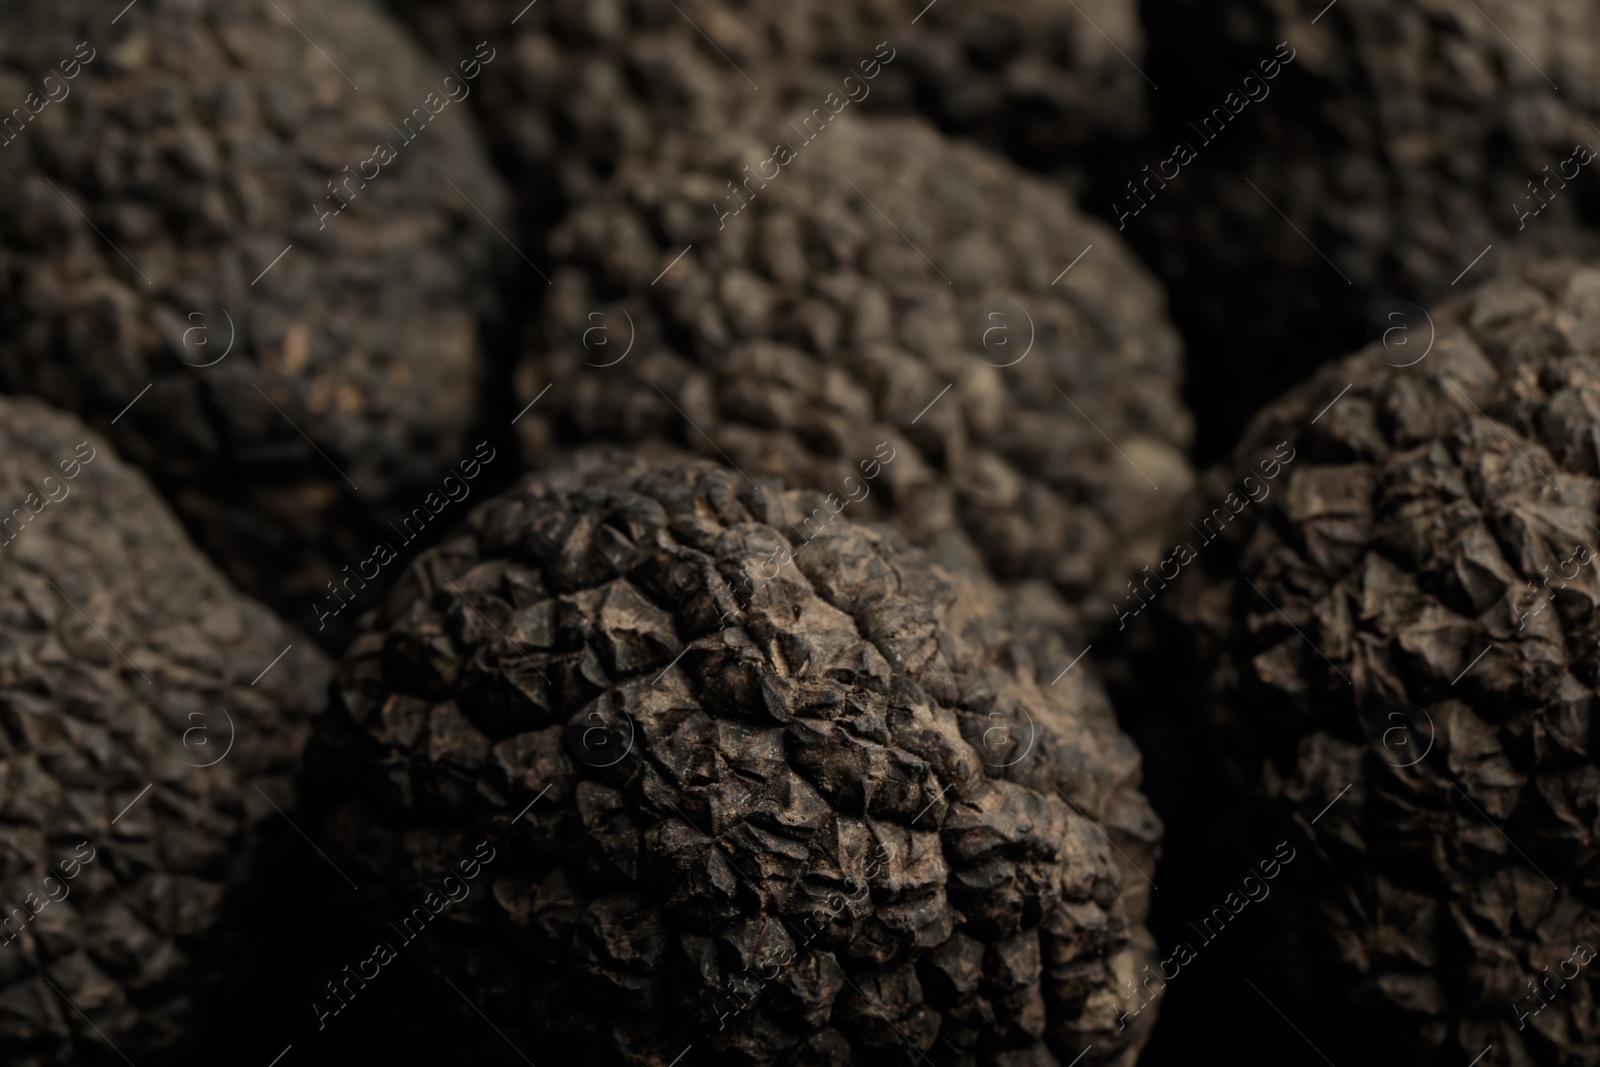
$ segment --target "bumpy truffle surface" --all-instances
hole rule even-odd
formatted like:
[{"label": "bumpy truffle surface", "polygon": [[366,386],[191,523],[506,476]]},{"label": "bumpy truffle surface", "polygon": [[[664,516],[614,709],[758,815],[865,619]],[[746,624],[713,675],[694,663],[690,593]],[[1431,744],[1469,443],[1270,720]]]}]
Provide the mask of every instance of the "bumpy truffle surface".
[{"label": "bumpy truffle surface", "polygon": [[[524,404],[549,391],[518,425],[529,459],[540,461],[572,442],[666,440],[759,474],[851,499],[852,516],[890,517],[909,539],[947,558],[981,559],[1001,580],[1046,582],[1095,621],[1121,584],[1123,566],[1156,550],[1156,521],[1191,482],[1183,453],[1191,420],[1178,399],[1180,343],[1164,319],[1161,292],[1104,226],[1077,214],[1064,193],[974,146],[951,143],[920,121],[842,116],[802,131],[765,119],[738,131],[665,137],[661,152],[622,161],[606,193],[575,209],[550,241],[557,262],[542,335],[530,345],[518,381]],[[862,481],[885,439],[899,451],[875,484]]]},{"label": "bumpy truffle surface", "polygon": [[1193,638],[1212,758],[1228,778],[1296,824],[1323,864],[1307,903],[1310,955],[1304,963],[1340,1006],[1361,1005],[1376,1031],[1403,1035],[1403,1043],[1366,1050],[1378,1062],[1465,1063],[1492,1044],[1505,1063],[1597,1064],[1600,1023],[1589,977],[1575,978],[1600,943],[1600,784],[1592,700],[1600,675],[1600,580],[1594,571],[1600,512],[1600,269],[1551,261],[1432,309],[1432,348],[1375,345],[1328,368],[1258,417],[1233,461],[1204,478],[1206,500],[1259,482],[1259,462],[1288,441],[1292,455],[1271,494],[1225,523],[1225,542],[1206,548],[1179,589],[1160,593],[1165,611]]},{"label": "bumpy truffle surface", "polygon": [[[811,540],[800,524],[827,508],[819,494],[781,491],[705,461],[586,451],[485,506],[408,570],[375,630],[354,644],[339,674],[340,705],[316,761],[327,781],[365,780],[367,790],[330,814],[327,832],[373,900],[366,913],[408,915],[425,888],[455,883],[443,932],[398,941],[439,969],[521,1049],[589,1063],[665,1064],[691,1043],[700,1062],[733,1064],[1020,1063],[1083,1062],[1131,1064],[1154,1012],[1130,1025],[1120,993],[1147,959],[1146,884],[1130,865],[1152,866],[1160,827],[1137,789],[1139,760],[1082,664],[1050,686],[992,583],[943,570],[893,534],[837,516]],[[453,994],[436,1002],[484,1034],[483,1021]],[[517,1059],[492,1033],[480,1048],[497,1062]],[[455,896],[469,871],[479,886]]]},{"label": "bumpy truffle surface", "polygon": [[352,533],[398,484],[428,479],[461,455],[480,371],[476,318],[492,289],[491,251],[501,244],[485,215],[505,228],[506,193],[489,171],[471,113],[397,25],[366,3],[213,4],[179,0],[137,4],[112,23],[101,4],[8,4],[0,15],[0,97],[10,111],[0,141],[0,389],[45,397],[108,434],[124,456],[154,477],[203,547],[249,592],[298,609],[370,539]]},{"label": "bumpy truffle surface", "polygon": [[1157,146],[1104,183],[1110,194],[1093,209],[1115,219],[1128,212],[1127,234],[1173,293],[1175,318],[1214,369],[1203,431],[1231,444],[1242,421],[1308,372],[1304,354],[1333,359],[1373,339],[1368,322],[1395,298],[1431,305],[1456,293],[1451,284],[1472,264],[1464,285],[1554,254],[1596,254],[1600,204],[1591,161],[1600,144],[1600,10],[1584,0],[1341,0],[1332,6],[1288,0],[1154,0],[1144,10],[1150,41],[1146,66],[1163,90],[1151,94]]},{"label": "bumpy truffle surface", "polygon": [[219,920],[231,891],[251,869],[261,819],[280,819],[266,799],[288,806],[290,780],[331,673],[331,665],[262,606],[236,593],[197,551],[146,481],[78,420],[31,400],[0,400],[0,757],[0,1043],[10,1064],[120,1062],[114,1049],[140,1063],[196,1036],[200,994],[228,972],[229,932]]},{"label": "bumpy truffle surface", "polygon": [[979,6],[888,0],[842,5],[815,1],[755,6],[723,0],[689,0],[671,5],[610,0],[545,0],[520,13],[492,0],[393,0],[392,7],[442,59],[487,39],[513,58],[488,72],[480,104],[495,150],[517,171],[534,217],[553,189],[577,203],[599,188],[619,160],[649,151],[667,129],[711,131],[752,106],[798,120],[832,94],[879,113],[922,115],[940,126],[1041,166],[1072,165],[1093,145],[1134,136],[1144,127],[1144,81],[1134,65],[1144,46],[1136,5],[1128,0],[1083,0],[1075,6],[1046,0],[996,0]]}]

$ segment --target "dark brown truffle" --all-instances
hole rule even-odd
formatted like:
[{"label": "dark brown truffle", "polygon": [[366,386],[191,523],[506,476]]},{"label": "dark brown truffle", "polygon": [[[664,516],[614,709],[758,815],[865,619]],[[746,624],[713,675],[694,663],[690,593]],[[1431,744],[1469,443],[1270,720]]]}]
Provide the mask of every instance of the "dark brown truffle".
[{"label": "dark brown truffle", "polygon": [[31,400],[0,400],[0,822],[0,1044],[18,1067],[158,1055],[196,1036],[201,992],[228,977],[240,958],[234,932],[220,921],[230,893],[254,870],[261,820],[281,820],[269,801],[288,807],[293,772],[332,669],[319,653],[258,604],[236,593],[191,544],[144,478],[77,420]]},{"label": "dark brown truffle", "polygon": [[[1146,883],[1131,865],[1152,866],[1160,827],[1138,790],[1139,760],[1085,667],[1037,663],[994,585],[935,566],[892,533],[838,517],[812,541],[798,531],[822,498],[750,483],[734,471],[697,460],[586,452],[475,511],[462,528],[411,566],[374,632],[358,639],[345,660],[319,766],[326,782],[364,781],[366,790],[329,816],[333,852],[370,894],[361,914],[383,940],[417,959],[366,996],[370,1004],[435,966],[472,1004],[443,986],[426,1023],[456,1010],[491,1062],[521,1062],[506,1044],[564,1062],[666,1064],[692,1042],[696,1062],[722,1064],[1019,1063],[1080,1062],[1131,1064],[1154,1012],[1126,1027],[1123,987],[1149,958]],[[373,920],[406,917],[439,884],[461,895],[423,936]],[[342,1012],[331,986],[313,1011]]]},{"label": "dark brown truffle", "polygon": [[[1157,550],[1156,522],[1191,482],[1183,453],[1191,420],[1178,399],[1180,344],[1164,320],[1162,294],[1104,225],[1078,215],[1063,192],[974,146],[950,142],[920,121],[841,115],[805,135],[770,119],[708,136],[663,134],[660,153],[624,159],[605,193],[576,208],[551,239],[556,262],[544,329],[519,369],[520,400],[533,405],[517,424],[528,457],[538,463],[572,442],[666,440],[736,466],[752,477],[766,473],[849,500],[852,516],[889,516],[910,539],[946,559],[980,559],[1004,582],[1047,582],[1095,622],[1122,583],[1124,566]],[[892,448],[898,456],[870,488],[861,479]]]},{"label": "dark brown truffle", "polygon": [[1400,1034],[1400,1044],[1368,1043],[1369,1063],[1467,1063],[1493,1044],[1499,1063],[1594,1064],[1600,1022],[1588,977],[1542,984],[1579,945],[1600,946],[1600,772],[1592,705],[1600,670],[1600,579],[1594,574],[1600,507],[1600,270],[1556,261],[1486,285],[1431,311],[1434,335],[1402,354],[1379,343],[1331,366],[1257,417],[1232,461],[1203,479],[1202,510],[1231,490],[1260,496],[1263,460],[1284,463],[1270,492],[1228,519],[1216,544],[1204,545],[1175,590],[1157,590],[1156,606],[1192,641],[1191,672],[1180,685],[1201,692],[1209,746],[1196,748],[1195,760],[1214,769],[1207,793],[1233,785],[1296,827],[1320,865],[1305,903],[1305,957],[1293,963],[1341,1013],[1360,1007],[1367,1035]]},{"label": "dark brown truffle", "polygon": [[1172,293],[1175,319],[1205,363],[1194,402],[1204,438],[1231,446],[1244,419],[1323,361],[1373,340],[1395,298],[1429,305],[1469,285],[1543,256],[1599,251],[1600,195],[1580,144],[1600,151],[1600,8],[1583,0],[1340,0],[1336,3],[1289,0],[1154,0],[1143,9],[1149,42],[1147,68],[1162,90],[1151,94],[1155,142],[1131,165],[1104,177],[1105,195],[1087,206],[1113,220],[1127,213],[1126,232]]},{"label": "dark brown truffle", "polygon": [[487,166],[469,107],[450,103],[444,78],[393,23],[364,2],[331,5],[289,0],[272,5],[137,4],[113,22],[101,4],[8,5],[0,19],[0,97],[8,116],[0,140],[0,389],[38,395],[81,415],[156,479],[200,543],[244,589],[303,615],[326,581],[370,546],[365,526],[396,486],[430,479],[464,455],[480,369],[476,318],[492,291],[491,251],[504,247],[484,215],[503,227],[508,197]]},{"label": "dark brown truffle", "polygon": [[1084,0],[1075,6],[1039,0],[994,0],[979,7],[922,0],[885,0],[845,5],[805,1],[763,5],[707,0],[662,4],[607,0],[544,0],[519,12],[493,0],[397,0],[391,5],[442,60],[486,39],[512,58],[487,72],[479,105],[497,152],[517,174],[530,217],[550,217],[552,191],[576,203],[595,193],[620,160],[650,151],[664,130],[712,131],[752,105],[798,121],[831,92],[856,96],[869,111],[923,115],[946,129],[1043,165],[1072,167],[1100,144],[1132,137],[1144,127],[1144,80],[1136,67],[1144,42],[1136,5],[1129,0]]}]

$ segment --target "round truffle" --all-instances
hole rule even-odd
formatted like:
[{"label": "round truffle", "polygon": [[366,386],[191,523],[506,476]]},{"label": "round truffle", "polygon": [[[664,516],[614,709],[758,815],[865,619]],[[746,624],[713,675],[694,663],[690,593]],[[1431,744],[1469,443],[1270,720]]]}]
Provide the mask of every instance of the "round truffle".
[{"label": "round truffle", "polygon": [[[1589,979],[1574,977],[1600,940],[1600,783],[1592,705],[1600,673],[1600,582],[1594,566],[1600,531],[1600,270],[1550,261],[1434,308],[1406,346],[1377,344],[1329,367],[1257,417],[1232,461],[1203,478],[1201,522],[1223,529],[1156,605],[1192,641],[1191,672],[1178,683],[1202,697],[1179,717],[1206,727],[1189,735],[1213,796],[1237,785],[1254,806],[1296,827],[1316,868],[1302,902],[1304,956],[1289,962],[1297,981],[1346,1013],[1359,1005],[1370,1063],[1466,1063],[1492,1045],[1505,1063],[1594,1064],[1600,1023]],[[1204,510],[1233,490],[1257,498],[1234,516]]]},{"label": "round truffle", "polygon": [[[465,996],[434,997],[426,1026],[453,1009],[492,1062],[520,1062],[510,1046],[572,1063],[665,1064],[692,1043],[699,1063],[753,1064],[964,1063],[975,1064],[1132,1063],[1155,1012],[1137,1019],[1125,990],[1149,956],[1146,883],[1161,828],[1138,790],[1139,759],[1086,668],[1038,663],[995,585],[936,566],[892,532],[839,518],[812,543],[795,532],[820,495],[780,490],[705,461],[585,451],[475,511],[458,531],[413,563],[372,632],[357,639],[340,669],[337,704],[314,764],[327,784],[363,782],[325,821],[333,853],[367,895],[361,917],[392,950],[415,958],[384,981],[392,991],[434,967]],[[312,1010],[336,1015],[343,1007],[332,981]]]},{"label": "round truffle", "polygon": [[0,17],[0,142],[0,389],[39,396],[81,415],[157,481],[199,542],[243,588],[277,605],[303,604],[371,542],[363,532],[396,486],[427,481],[463,454],[480,374],[477,314],[486,310],[494,251],[509,199],[489,169],[469,107],[452,105],[447,84],[396,24],[364,2],[332,5],[290,0],[267,4],[140,3],[113,21],[99,4],[64,2],[6,6]]},{"label": "round truffle", "polygon": [[1130,163],[1115,162],[1101,184],[1108,194],[1088,206],[1114,220],[1126,217],[1126,235],[1169,288],[1175,320],[1200,357],[1192,400],[1201,422],[1202,454],[1221,458],[1249,417],[1324,360],[1341,357],[1387,328],[1388,301],[1403,299],[1431,306],[1466,285],[1554,254],[1596,254],[1600,201],[1589,163],[1600,144],[1600,7],[1573,0],[1480,0],[1460,4],[1418,0],[1340,0],[1335,4],[1277,0],[1157,0],[1144,6],[1148,69],[1163,91],[1151,93],[1154,142]]},{"label": "round truffle", "polygon": [[105,441],[75,419],[32,400],[0,400],[0,749],[0,1042],[12,1064],[101,1063],[159,1055],[197,1036],[204,990],[225,987],[245,956],[225,909],[261,860],[262,819],[281,820],[272,805],[287,806],[311,716],[322,709],[332,666],[261,605],[239,595],[195,549],[142,475],[119,461]]},{"label": "round truffle", "polygon": [[664,136],[662,152],[621,162],[607,192],[576,208],[551,239],[556,264],[541,337],[531,343],[517,375],[522,404],[539,400],[517,424],[529,461],[541,462],[575,442],[664,440],[733,464],[747,475],[781,474],[789,484],[830,493],[857,517],[890,517],[909,539],[946,559],[981,560],[1001,581],[1051,584],[1090,623],[1106,619],[1126,566],[1155,552],[1158,521],[1191,483],[1184,456],[1191,420],[1178,399],[1181,349],[1158,288],[1104,225],[1077,214],[1065,193],[975,146],[951,142],[919,120],[839,117],[818,129],[765,120],[711,136]]}]

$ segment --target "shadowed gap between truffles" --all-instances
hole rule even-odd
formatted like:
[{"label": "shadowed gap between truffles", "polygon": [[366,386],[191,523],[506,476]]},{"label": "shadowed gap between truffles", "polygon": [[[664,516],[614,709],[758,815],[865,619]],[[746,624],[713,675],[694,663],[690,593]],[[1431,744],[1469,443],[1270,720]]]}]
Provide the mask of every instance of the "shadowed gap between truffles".
[{"label": "shadowed gap between truffles", "polygon": [[[1513,204],[1519,223],[1519,232],[1526,228],[1526,219],[1539,215],[1556,197],[1560,190],[1550,190],[1549,183],[1553,178],[1561,183],[1561,189],[1565,189],[1568,182],[1577,178],[1581,169],[1595,158],[1596,152],[1584,144],[1580,143],[1576,145],[1571,156],[1557,164],[1557,175],[1549,175],[1550,165],[1546,164],[1540,172],[1545,175],[1541,184],[1550,195],[1548,202],[1541,194],[1531,179],[1526,183],[1530,191],[1534,194],[1532,200],[1540,206],[1526,211],[1519,210]],[[1566,163],[1575,163],[1575,170],[1570,174],[1564,173],[1561,168]],[[1578,158],[1581,153],[1585,158]]]},{"label": "shadowed gap between truffles", "polygon": [[[1223,99],[1221,106],[1215,107],[1202,119],[1200,128],[1191,121],[1187,123],[1202,139],[1202,147],[1211,143],[1219,137],[1232,119],[1242,113],[1250,102],[1263,102],[1272,92],[1266,83],[1279,75],[1283,66],[1292,62],[1298,53],[1285,41],[1279,43],[1274,54],[1277,58],[1260,60],[1261,81],[1253,74],[1245,76],[1241,83],[1242,95],[1236,90],[1230,90]],[[1175,180],[1183,168],[1199,156],[1197,150],[1186,141],[1181,141],[1174,148],[1172,155],[1157,164],[1158,175],[1151,175],[1149,164],[1141,169],[1146,173],[1141,184],[1150,201],[1154,201],[1155,193],[1149,186],[1153,179],[1165,190],[1167,181]],[[1133,179],[1124,182],[1137,204],[1137,208],[1126,210],[1116,201],[1111,202],[1117,217],[1119,231],[1124,230],[1128,219],[1135,217],[1149,206],[1145,197],[1140,195]],[[1172,173],[1167,175],[1164,168],[1169,164],[1175,164]],[[1250,82],[1255,82],[1260,95],[1248,88]],[[1217,128],[1212,133],[1211,126],[1215,119]]]},{"label": "shadowed gap between truffles", "polygon": [[[1203,538],[1202,549],[1221,535],[1222,528],[1251,503],[1263,500],[1271,493],[1265,482],[1276,477],[1296,456],[1296,450],[1287,441],[1278,443],[1273,458],[1264,459],[1257,463],[1264,480],[1257,482],[1255,491],[1249,486],[1255,475],[1246,475],[1240,484],[1247,498],[1241,498],[1237,492],[1229,492],[1220,504],[1200,520],[1200,528],[1188,523]],[[1165,589],[1167,582],[1176,580],[1182,568],[1199,555],[1189,542],[1180,542],[1157,566],[1156,573],[1150,574],[1148,564],[1142,568],[1144,575],[1143,586],[1149,601],[1140,596],[1132,579],[1126,584],[1140,605],[1137,609],[1123,609],[1113,602],[1113,612],[1119,618],[1119,630],[1125,629],[1127,619],[1138,615],[1154,600],[1158,592]],[[1174,571],[1169,576],[1162,568],[1173,563]],[[1152,579],[1159,584],[1159,589],[1151,589]],[[1287,457],[1282,453],[1285,448],[1290,449]]]},{"label": "shadowed gap between truffles", "polygon": [[[1244,897],[1236,890],[1228,891],[1220,905],[1212,909],[1200,922],[1205,932],[1191,921],[1189,925],[1200,938],[1202,947],[1215,941],[1230,922],[1241,914],[1250,903],[1260,903],[1268,897],[1271,891],[1267,884],[1281,873],[1283,868],[1296,858],[1298,852],[1284,840],[1275,846],[1273,857],[1258,862],[1260,879],[1252,872],[1239,881]],[[1187,941],[1179,941],[1171,955],[1156,964],[1159,977],[1147,975],[1143,980],[1144,990],[1152,994],[1151,1000],[1180,974],[1182,966],[1192,963],[1199,954]],[[1125,1028],[1128,1019],[1137,1016],[1148,1004],[1139,994],[1132,981],[1125,983],[1140,1003],[1138,1010],[1120,1012],[1118,1030]],[[1148,984],[1153,981],[1160,981],[1161,985],[1153,991]],[[1248,884],[1255,881],[1258,889],[1252,890]],[[1170,963],[1173,969],[1170,975],[1166,971]],[[1142,970],[1147,973],[1150,969],[1147,963]],[[1282,853],[1288,848],[1288,856]]]},{"label": "shadowed gap between truffles", "polygon": [[[474,858],[458,862],[463,881],[458,880],[459,897],[448,885],[457,877],[453,871],[442,880],[443,897],[434,889],[426,892],[421,906],[415,907],[401,921],[401,927],[395,927],[391,919],[389,925],[396,930],[401,949],[422,934],[433,917],[443,912],[450,904],[463,902],[471,893],[468,883],[481,873],[482,866],[493,861],[498,852],[484,840],[474,847]],[[351,989],[352,981],[361,989],[379,976],[382,967],[396,959],[399,952],[386,941],[380,941],[375,946],[372,954],[358,962],[354,974],[347,963],[341,970],[345,976],[338,986],[332,978],[325,983],[327,991],[338,1004],[337,1008],[328,1008],[312,999],[310,1006],[319,1023],[318,1030],[326,1029],[326,1020],[341,1013],[348,1005],[346,997],[353,1000],[358,989]],[[364,968],[365,964],[373,964],[374,970],[369,975]],[[341,996],[338,990],[342,987],[346,996]]]},{"label": "shadowed gap between truffles", "polygon": [[[368,581],[375,580],[383,567],[397,558],[398,554],[388,542],[379,542],[371,556],[357,564],[357,575],[350,574],[350,565],[343,566],[344,576],[342,582],[348,601],[340,596],[334,579],[327,583],[332,598],[339,606],[330,610],[314,604],[313,609],[319,622],[318,631],[325,629],[327,618],[339,615],[345,606],[354,601],[359,590],[350,588],[352,582],[358,583],[361,589],[365,589]],[[403,540],[403,544],[409,544],[418,538],[434,517],[443,511],[449,502],[463,502],[470,494],[470,488],[452,473],[444,478],[441,487],[449,501],[441,497],[437,491],[428,492],[421,504],[400,520],[403,527],[396,527],[391,520],[389,524]],[[478,458],[460,461],[459,466],[465,479],[469,482],[481,472],[480,459],[484,466],[494,459],[497,453],[486,441],[479,443],[473,454]],[[461,491],[459,496],[448,487],[453,480]],[[370,563],[374,566],[369,575],[364,568]],[[490,450],[486,457],[483,453],[484,449]],[[412,531],[413,519],[417,528]]]}]

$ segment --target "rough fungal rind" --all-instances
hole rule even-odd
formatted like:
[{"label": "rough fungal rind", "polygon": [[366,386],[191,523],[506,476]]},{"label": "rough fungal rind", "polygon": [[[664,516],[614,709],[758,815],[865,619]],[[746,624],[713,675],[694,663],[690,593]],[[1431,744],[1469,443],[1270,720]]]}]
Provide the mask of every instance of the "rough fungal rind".
[{"label": "rough fungal rind", "polygon": [[1514,1063],[1596,1064],[1600,1018],[1586,980],[1534,988],[1579,943],[1600,944],[1600,784],[1592,693],[1600,679],[1600,585],[1591,562],[1600,539],[1600,450],[1592,430],[1600,414],[1600,271],[1568,261],[1540,264],[1432,310],[1437,336],[1426,360],[1404,368],[1380,344],[1336,364],[1259,415],[1230,463],[1205,479],[1214,494],[1272,442],[1288,439],[1299,452],[1287,486],[1236,521],[1233,554],[1217,552],[1165,602],[1169,617],[1189,632],[1204,721],[1223,776],[1300,827],[1328,872],[1304,903],[1312,956],[1298,962],[1335,1000],[1374,1009],[1372,1035],[1399,1035],[1398,1043],[1369,1050],[1379,1061],[1446,1062],[1495,1046]]},{"label": "rough fungal rind", "polygon": [[[1157,126],[1170,133],[1104,182],[1108,195],[1092,207],[1112,218],[1132,211],[1126,235],[1167,285],[1177,322],[1197,355],[1206,404],[1194,398],[1205,436],[1228,444],[1253,413],[1299,381],[1307,367],[1338,355],[1365,331],[1369,340],[1396,322],[1385,317],[1395,299],[1441,302],[1508,263],[1600,252],[1593,223],[1600,208],[1588,161],[1600,146],[1600,9],[1582,0],[1476,0],[1458,5],[1421,0],[1350,0],[1312,5],[1293,0],[1154,0],[1143,7],[1152,76],[1186,89],[1150,95]],[[1187,145],[1200,162],[1173,170],[1186,159],[1174,146]]]},{"label": "rough fungal rind", "polygon": [[[468,104],[448,102],[443,79],[404,34],[369,3],[248,5],[177,2],[136,4],[112,26],[98,4],[63,0],[43,5],[8,5],[0,18],[0,92],[17,104],[43,76],[61,97],[20,127],[9,113],[0,168],[0,390],[38,395],[85,418],[158,483],[201,544],[245,590],[299,616],[341,566],[367,548],[376,508],[399,486],[429,480],[464,453],[481,371],[477,317],[492,295],[494,219],[503,229],[509,196],[488,167]],[[335,69],[301,32],[340,58]]]},{"label": "rough fungal rind", "polygon": [[[1163,297],[1105,226],[1078,215],[1062,192],[971,145],[951,144],[918,120],[841,116],[808,142],[772,119],[710,134],[664,135],[658,152],[622,161],[604,194],[575,209],[552,236],[553,282],[542,331],[531,340],[517,380],[524,403],[550,390],[518,425],[529,459],[542,462],[572,442],[668,440],[753,474],[778,474],[797,486],[859,497],[862,470],[880,441],[891,440],[899,456],[850,515],[889,518],[913,541],[944,559],[988,568],[998,579],[1054,586],[1079,632],[1102,620],[1128,569],[1155,550],[1157,522],[1191,482],[1184,456],[1191,422],[1178,397],[1180,343],[1163,319]],[[782,165],[772,161],[774,139],[793,145]]]},{"label": "rough fungal rind", "polygon": [[[137,1062],[181,1048],[199,1035],[204,998],[238,975],[236,920],[224,910],[265,861],[260,820],[279,818],[257,789],[286,806],[312,715],[322,710],[332,667],[262,606],[236,593],[192,545],[141,474],[120,462],[106,442],[72,417],[32,400],[0,400],[0,506],[6,507],[0,557],[0,909],[0,1044],[18,1067],[102,1061],[109,1043]],[[293,642],[291,658],[258,675]]]},{"label": "rough fungal rind", "polygon": [[[519,1041],[618,1063],[663,1063],[690,1041],[719,1063],[922,1062],[913,1045],[941,1063],[1042,1063],[1094,1043],[1094,1063],[1131,1063],[1152,1018],[1119,1032],[1120,990],[1147,960],[1145,883],[1124,864],[1153,865],[1160,826],[1138,792],[1138,755],[1117,731],[1104,696],[1080,668],[1053,689],[1040,683],[1000,592],[985,581],[938,569],[891,533],[845,521],[808,544],[792,532],[818,497],[751,485],[735,472],[695,460],[588,453],[478,509],[462,529],[411,567],[375,630],[354,645],[341,672],[342,713],[325,734],[317,762],[325,785],[364,767],[366,789],[331,812],[327,832],[387,907],[409,908],[409,888],[430,881],[482,839],[497,850],[489,888],[456,906],[452,949],[432,960]],[[746,596],[733,591],[776,544],[792,549],[792,561]]]},{"label": "rough fungal rind", "polygon": [[[1125,57],[1141,55],[1144,35],[1132,0],[1088,0],[1077,9],[1045,0],[994,0],[979,8],[901,0],[841,5],[806,0],[771,6],[692,0],[671,7],[606,0],[541,0],[508,28],[504,5],[488,0],[393,0],[394,9],[444,61],[481,39],[504,40],[508,63],[488,72],[479,102],[490,142],[519,178],[530,218],[550,219],[552,189],[574,205],[600,192],[619,160],[651,154],[665,130],[710,132],[755,109],[798,120],[834,93],[878,114],[919,115],[947,130],[1046,169],[1072,170],[1098,146],[1132,138],[1145,128],[1144,81]],[[875,50],[894,59],[885,65],[873,59]]]}]

